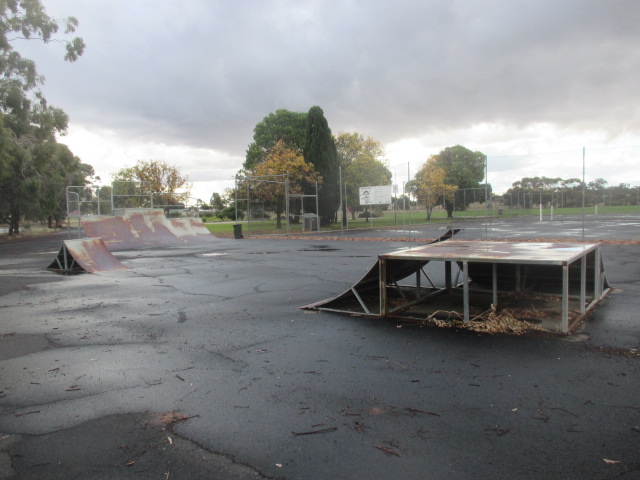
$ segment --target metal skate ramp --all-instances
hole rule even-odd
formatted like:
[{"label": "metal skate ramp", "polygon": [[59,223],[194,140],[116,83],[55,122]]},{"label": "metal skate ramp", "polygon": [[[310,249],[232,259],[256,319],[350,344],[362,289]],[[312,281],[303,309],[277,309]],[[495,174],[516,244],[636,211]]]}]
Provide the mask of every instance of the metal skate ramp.
[{"label": "metal skate ramp", "polygon": [[81,272],[97,273],[101,272],[127,269],[109,250],[101,238],[85,238],[87,239],[64,240],[61,248],[53,262],[46,268],[57,272],[65,274],[83,273]]},{"label": "metal skate ramp", "polygon": [[[379,255],[378,260],[360,280],[341,295],[305,306],[301,308],[331,311],[369,316],[389,317],[417,321],[428,319],[442,311],[449,316],[456,310],[465,323],[494,307],[508,306],[516,311],[526,312],[526,319],[541,322],[547,328],[567,333],[609,290],[598,244],[465,241],[451,240]],[[445,267],[439,284],[431,279],[437,274],[425,271],[428,264],[439,264]],[[400,284],[408,279],[410,284]]]},{"label": "metal skate ramp", "polygon": [[215,242],[217,238],[208,231],[200,219],[189,218],[167,219],[162,210],[153,210],[147,211],[131,210],[120,216],[98,217],[82,217],[81,222],[83,229],[87,237],[101,237],[111,250],[137,248],[148,246],[164,246],[197,243]]}]

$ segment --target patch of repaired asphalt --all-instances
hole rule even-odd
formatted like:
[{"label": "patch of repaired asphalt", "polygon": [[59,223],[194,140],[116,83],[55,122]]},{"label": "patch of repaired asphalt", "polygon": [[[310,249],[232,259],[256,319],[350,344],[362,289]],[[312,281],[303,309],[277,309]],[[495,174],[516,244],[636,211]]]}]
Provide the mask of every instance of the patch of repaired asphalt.
[{"label": "patch of repaired asphalt", "polygon": [[225,479],[269,479],[249,466],[238,464],[231,457],[209,451],[189,440],[176,435],[172,429],[174,423],[189,420],[185,416],[175,413],[160,414],[147,412],[107,416],[70,428],[42,435],[11,435],[0,433],[0,479],[15,478],[43,479],[62,478],[80,478],[103,479],[111,478],[164,479],[216,478]]},{"label": "patch of repaired asphalt", "polygon": [[54,345],[49,341],[45,335],[33,334],[21,334],[9,333],[0,335],[0,360],[5,360],[35,353],[54,347]]},{"label": "patch of repaired asphalt", "polygon": [[35,277],[33,275],[29,276],[21,276],[15,275],[7,276],[3,276],[3,280],[0,284],[0,296],[6,295],[21,290],[28,290],[30,285],[42,283],[48,283],[58,281],[60,277],[50,274],[46,274],[41,276]]}]

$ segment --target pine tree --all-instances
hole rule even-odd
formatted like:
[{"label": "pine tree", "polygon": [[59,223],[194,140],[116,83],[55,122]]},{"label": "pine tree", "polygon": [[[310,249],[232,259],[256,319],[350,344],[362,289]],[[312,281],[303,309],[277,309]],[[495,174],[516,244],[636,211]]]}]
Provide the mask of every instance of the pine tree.
[{"label": "pine tree", "polygon": [[320,221],[323,226],[334,222],[339,204],[340,193],[339,188],[339,164],[336,146],[330,129],[321,108],[317,106],[312,106],[307,115],[307,123],[304,156],[305,161],[313,165],[315,169],[322,177],[322,183],[319,187],[318,196]]}]

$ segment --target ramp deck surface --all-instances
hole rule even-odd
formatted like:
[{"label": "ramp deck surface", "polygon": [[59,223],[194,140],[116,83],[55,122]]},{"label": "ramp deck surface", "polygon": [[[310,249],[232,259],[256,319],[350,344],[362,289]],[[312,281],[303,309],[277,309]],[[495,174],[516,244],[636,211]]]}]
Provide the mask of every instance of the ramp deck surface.
[{"label": "ramp deck surface", "polygon": [[209,232],[200,219],[188,218],[167,219],[162,210],[153,210],[151,211],[127,211],[123,216],[105,217],[82,217],[81,223],[86,235],[90,237],[102,237],[105,243],[111,250],[137,248],[148,246],[165,246],[196,243],[212,242],[218,239]]}]

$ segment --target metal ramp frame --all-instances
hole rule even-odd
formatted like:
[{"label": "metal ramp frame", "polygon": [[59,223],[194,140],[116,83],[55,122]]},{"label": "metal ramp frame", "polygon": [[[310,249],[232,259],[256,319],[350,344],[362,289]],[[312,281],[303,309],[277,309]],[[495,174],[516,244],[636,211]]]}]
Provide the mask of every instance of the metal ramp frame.
[{"label": "metal ramp frame", "polygon": [[61,248],[56,257],[47,268],[62,274],[74,274],[86,272],[93,273],[108,271],[123,270],[128,268],[123,264],[110,252],[101,238],[88,238],[86,239],[64,240]]},{"label": "metal ramp frame", "polygon": [[[599,244],[456,241],[446,241],[379,255],[378,260],[362,278],[341,295],[301,307],[311,309],[370,316],[395,318],[412,321],[424,321],[442,309],[442,303],[447,302],[448,308],[458,310],[457,316],[466,323],[485,313],[493,307],[504,306],[510,302],[533,305],[533,298],[544,309],[539,312],[550,329],[568,333],[610,290],[604,271]],[[424,269],[428,263],[444,263],[444,285],[436,286]],[[401,285],[401,280],[412,279],[412,284]],[[452,279],[457,267],[457,278]]]},{"label": "metal ramp frame", "polygon": [[[358,313],[370,316],[376,316],[380,315],[379,293],[379,262],[376,262],[354,285],[340,295],[304,306],[299,307],[302,309],[313,309],[343,313]],[[438,238],[427,243],[427,245],[448,241],[462,230],[459,228],[450,228],[447,232]],[[407,265],[401,270],[407,274],[398,278],[402,279],[415,271],[415,266]],[[419,263],[418,268],[422,268],[426,263]],[[349,304],[343,308],[340,307],[341,303]],[[370,299],[371,295],[374,299]],[[356,306],[359,305],[360,309]]]}]

